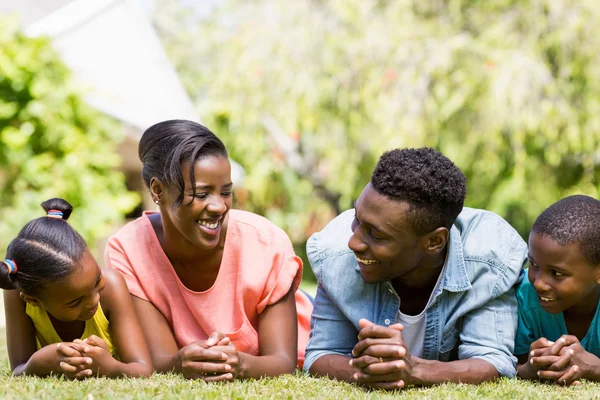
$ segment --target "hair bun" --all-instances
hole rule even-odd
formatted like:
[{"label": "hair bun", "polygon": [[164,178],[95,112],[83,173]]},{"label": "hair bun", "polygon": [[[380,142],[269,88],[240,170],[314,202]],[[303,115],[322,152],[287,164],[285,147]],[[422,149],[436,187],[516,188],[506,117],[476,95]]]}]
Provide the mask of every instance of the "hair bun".
[{"label": "hair bun", "polygon": [[62,219],[67,220],[71,214],[73,210],[73,208],[70,203],[63,199],[59,198],[52,198],[40,204],[47,214],[49,210],[54,210],[62,212]]}]

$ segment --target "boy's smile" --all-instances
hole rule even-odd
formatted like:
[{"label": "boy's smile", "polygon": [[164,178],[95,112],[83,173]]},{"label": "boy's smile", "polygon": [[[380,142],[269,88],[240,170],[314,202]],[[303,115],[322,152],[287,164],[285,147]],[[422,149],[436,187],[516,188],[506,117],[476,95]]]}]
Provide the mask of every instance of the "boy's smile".
[{"label": "boy's smile", "polygon": [[582,253],[578,241],[562,245],[549,236],[533,232],[529,238],[529,264],[528,277],[537,294],[541,305],[547,312],[555,314],[568,310],[580,313],[595,312],[598,302],[600,275],[600,266],[593,265]]}]

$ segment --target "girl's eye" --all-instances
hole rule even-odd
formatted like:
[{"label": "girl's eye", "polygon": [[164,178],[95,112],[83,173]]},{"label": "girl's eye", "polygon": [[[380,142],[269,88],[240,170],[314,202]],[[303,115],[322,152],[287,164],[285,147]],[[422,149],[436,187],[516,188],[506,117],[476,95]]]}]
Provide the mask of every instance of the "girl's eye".
[{"label": "girl's eye", "polygon": [[80,298],[77,302],[69,306],[71,308],[75,308],[80,305],[81,301],[81,300]]},{"label": "girl's eye", "polygon": [[198,193],[194,195],[195,198],[203,200],[207,198],[207,194],[205,193]]}]

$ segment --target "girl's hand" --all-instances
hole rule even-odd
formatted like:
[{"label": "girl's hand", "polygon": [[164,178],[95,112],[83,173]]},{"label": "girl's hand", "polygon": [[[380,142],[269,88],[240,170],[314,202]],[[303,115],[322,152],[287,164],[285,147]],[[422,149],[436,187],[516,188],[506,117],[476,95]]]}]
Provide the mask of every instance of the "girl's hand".
[{"label": "girl's hand", "polygon": [[85,356],[90,358],[93,362],[87,368],[91,370],[92,375],[101,376],[114,376],[118,375],[116,368],[118,362],[113,358],[109,351],[106,343],[100,338],[94,335],[92,335],[83,341],[79,339],[75,339],[74,343],[78,345],[82,346],[81,353]]},{"label": "girl's hand", "polygon": [[61,374],[70,379],[83,379],[90,376],[91,372],[89,369],[92,359],[81,354],[81,347],[74,343],[66,342],[46,346],[34,353],[28,362],[24,372],[36,375],[44,375],[52,373]]}]

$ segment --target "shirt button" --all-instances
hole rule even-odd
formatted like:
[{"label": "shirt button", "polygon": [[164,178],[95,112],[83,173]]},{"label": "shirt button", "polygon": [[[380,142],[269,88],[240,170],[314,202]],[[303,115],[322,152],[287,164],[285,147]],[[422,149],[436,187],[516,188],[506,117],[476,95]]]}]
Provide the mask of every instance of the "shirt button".
[{"label": "shirt button", "polygon": [[388,319],[385,319],[384,321],[385,325],[388,325],[392,322]]}]

